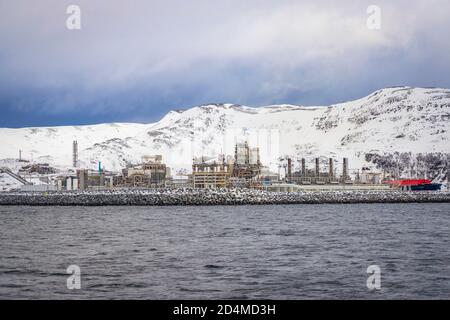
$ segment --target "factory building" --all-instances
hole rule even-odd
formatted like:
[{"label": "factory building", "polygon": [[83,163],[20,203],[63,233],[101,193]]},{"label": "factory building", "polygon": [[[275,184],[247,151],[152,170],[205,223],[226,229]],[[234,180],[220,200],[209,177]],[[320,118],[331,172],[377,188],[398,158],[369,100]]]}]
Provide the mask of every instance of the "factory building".
[{"label": "factory building", "polygon": [[382,178],[382,174],[379,172],[374,172],[369,168],[363,168],[361,174],[359,175],[358,173],[358,181],[356,182],[363,184],[381,184]]},{"label": "factory building", "polygon": [[71,173],[57,177],[56,184],[57,190],[64,191],[81,191],[91,189],[98,189],[111,188],[113,185],[113,179],[114,175],[111,173],[103,171],[101,172],[84,169],[78,169],[75,174]]},{"label": "factory building", "polygon": [[215,188],[238,187],[255,187],[259,184],[262,184],[258,180],[260,176],[262,167],[260,160],[259,148],[253,148],[249,146],[247,142],[236,144],[234,157],[228,157],[226,162],[224,154],[217,158],[205,158],[207,157],[194,158],[191,177],[190,177],[191,185],[195,188]]},{"label": "factory building", "polygon": [[248,142],[238,143],[235,146],[235,154],[234,161],[231,174],[233,178],[248,180],[256,178],[260,175],[261,171],[261,165],[259,152],[259,148],[253,148],[249,147]]},{"label": "factory building", "polygon": [[122,170],[122,175],[114,177],[113,185],[119,187],[131,187],[154,188],[158,188],[165,187],[166,181],[170,174],[170,170],[162,161],[162,155],[151,155],[142,157],[141,165],[131,165]]},{"label": "factory building", "polygon": [[353,183],[348,174],[348,159],[343,157],[342,168],[342,175],[338,176],[335,169],[335,160],[332,158],[328,158],[326,162],[321,160],[321,158],[317,157],[314,160],[314,167],[311,169],[307,167],[306,159],[302,157],[301,161],[300,170],[294,172],[291,158],[287,158],[287,167],[286,182],[306,185],[315,184],[319,185],[330,184],[338,184],[340,183],[349,184]]},{"label": "factory building", "polygon": [[59,191],[65,190],[67,191],[78,190],[79,186],[78,185],[78,181],[77,176],[72,174],[73,175],[65,175],[57,177],[56,182],[56,186]]},{"label": "factory building", "polygon": [[57,172],[56,168],[52,167],[47,163],[38,163],[36,164],[30,164],[22,166],[18,173],[18,174],[22,175],[35,174],[46,175],[53,174]]},{"label": "factory building", "polygon": [[225,161],[224,156],[220,161],[216,159],[208,159],[204,157],[194,158],[192,168],[192,173],[190,176],[190,181],[193,188],[199,188],[203,189],[210,188],[225,188],[229,186],[229,182],[230,176],[229,165]]}]

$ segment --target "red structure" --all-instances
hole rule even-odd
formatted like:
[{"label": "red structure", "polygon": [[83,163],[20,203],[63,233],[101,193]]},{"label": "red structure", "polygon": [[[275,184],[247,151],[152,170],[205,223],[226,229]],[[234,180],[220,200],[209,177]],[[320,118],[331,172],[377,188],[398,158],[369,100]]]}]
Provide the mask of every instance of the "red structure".
[{"label": "red structure", "polygon": [[389,184],[396,186],[414,186],[431,184],[431,181],[427,179],[406,179],[404,180],[398,180],[388,181]]}]

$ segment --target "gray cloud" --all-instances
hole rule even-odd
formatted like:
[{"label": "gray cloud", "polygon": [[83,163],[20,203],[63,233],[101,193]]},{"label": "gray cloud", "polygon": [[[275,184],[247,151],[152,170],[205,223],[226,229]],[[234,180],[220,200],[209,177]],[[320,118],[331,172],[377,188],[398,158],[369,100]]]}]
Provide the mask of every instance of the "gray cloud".
[{"label": "gray cloud", "polygon": [[[448,38],[450,3],[444,0],[424,1],[375,1],[382,10],[382,30],[372,31],[366,28],[366,8],[373,1],[269,1],[263,0],[231,1],[189,1],[55,0],[27,1],[0,1],[0,107],[20,112],[41,112],[51,114],[84,111],[93,117],[115,112],[123,118],[129,112],[141,112],[144,119],[161,114],[167,108],[213,101],[252,104],[287,103],[322,104],[351,99],[388,85],[440,86],[450,87],[450,63]],[[66,8],[70,4],[80,5],[82,12],[82,31],[70,31],[65,28]]]}]

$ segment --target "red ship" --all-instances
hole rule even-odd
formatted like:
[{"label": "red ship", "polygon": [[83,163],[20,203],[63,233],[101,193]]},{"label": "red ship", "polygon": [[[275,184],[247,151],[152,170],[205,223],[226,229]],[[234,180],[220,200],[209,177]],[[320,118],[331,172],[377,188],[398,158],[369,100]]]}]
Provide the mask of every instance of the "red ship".
[{"label": "red ship", "polygon": [[404,179],[402,180],[398,180],[388,181],[388,182],[392,187],[402,189],[400,190],[407,191],[439,191],[441,188],[442,184],[437,183],[433,183],[433,182],[427,179]]}]

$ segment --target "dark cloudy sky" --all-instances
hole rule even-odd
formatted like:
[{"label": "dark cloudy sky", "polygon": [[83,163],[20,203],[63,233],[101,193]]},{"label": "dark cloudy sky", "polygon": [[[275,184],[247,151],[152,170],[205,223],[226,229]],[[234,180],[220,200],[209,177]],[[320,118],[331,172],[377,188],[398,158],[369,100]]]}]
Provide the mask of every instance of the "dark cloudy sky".
[{"label": "dark cloudy sky", "polygon": [[[70,0],[0,0],[0,127],[14,127],[65,124],[84,124],[117,121],[154,122],[169,110],[212,102],[229,102],[254,106],[285,103],[309,105],[331,104],[361,97],[383,87],[401,85],[450,88],[450,1],[446,0],[357,0],[353,1],[251,0]],[[81,9],[81,30],[67,30],[66,25],[66,7],[76,3]],[[368,15],[366,9],[371,3],[381,7],[381,30],[369,30],[366,25]]]}]

